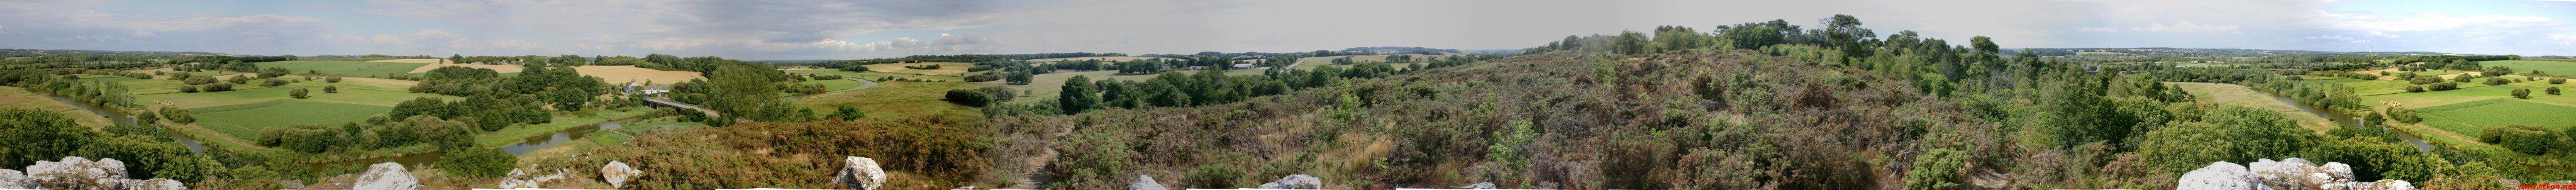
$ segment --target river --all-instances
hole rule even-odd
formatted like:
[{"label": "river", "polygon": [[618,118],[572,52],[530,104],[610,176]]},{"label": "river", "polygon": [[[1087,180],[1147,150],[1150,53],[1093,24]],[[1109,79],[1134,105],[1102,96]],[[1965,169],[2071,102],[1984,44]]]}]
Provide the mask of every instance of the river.
[{"label": "river", "polygon": [[[35,93],[42,94],[52,100],[63,104],[72,105],[78,108],[105,118],[118,125],[133,125],[137,123],[137,118],[125,113],[102,108],[98,106],[80,102],[72,99],[47,93]],[[203,154],[206,148],[202,143],[186,135],[181,135],[181,132],[174,129],[167,128],[163,128],[165,133],[188,148],[193,152],[199,154]]]},{"label": "river", "polygon": [[[2283,103],[2289,104],[2305,112],[2333,121],[2342,126],[2365,126],[2363,119],[2338,112],[2324,111],[2285,97],[2274,95],[2272,98]],[[2388,128],[2382,125],[2382,128],[2396,134],[2399,138],[2418,148],[2419,152],[2429,155],[2434,147],[2414,134],[2400,130]]]}]

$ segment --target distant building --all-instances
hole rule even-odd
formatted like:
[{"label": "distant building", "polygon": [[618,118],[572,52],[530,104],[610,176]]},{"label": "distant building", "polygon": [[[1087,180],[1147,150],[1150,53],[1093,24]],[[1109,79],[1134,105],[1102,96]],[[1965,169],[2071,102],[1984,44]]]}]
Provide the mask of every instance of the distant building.
[{"label": "distant building", "polygon": [[1206,69],[1206,66],[1191,66],[1187,67],[1187,70],[1201,70]]},{"label": "distant building", "polygon": [[1255,68],[1254,64],[1233,64],[1232,67],[1234,69],[1250,69]]}]

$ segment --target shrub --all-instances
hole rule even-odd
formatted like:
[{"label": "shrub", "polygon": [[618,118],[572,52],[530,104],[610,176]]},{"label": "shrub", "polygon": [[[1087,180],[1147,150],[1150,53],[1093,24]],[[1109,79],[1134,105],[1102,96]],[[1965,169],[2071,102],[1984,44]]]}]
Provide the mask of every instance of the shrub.
[{"label": "shrub", "polygon": [[298,99],[305,99],[309,98],[309,90],[303,88],[294,89],[289,91],[290,97]]},{"label": "shrub", "polygon": [[480,178],[501,177],[506,174],[517,165],[517,158],[499,149],[468,148],[461,150],[457,150],[442,157],[438,162],[438,168],[450,174],[472,178]]},{"label": "shrub", "polygon": [[2494,144],[2519,153],[2537,155],[2545,154],[2550,150],[2562,144],[2561,134],[2555,134],[2546,129],[2534,126],[2505,126],[2503,127],[2490,127],[2481,131],[2480,140],[2487,143]]},{"label": "shrub", "polygon": [[2426,90],[2431,91],[2442,91],[2453,90],[2458,89],[2457,83],[2453,82],[2440,82],[2427,85]]},{"label": "shrub", "polygon": [[2517,88],[2510,92],[2511,96],[2516,98],[2523,99],[2530,99],[2530,89]]},{"label": "shrub", "polygon": [[2508,79],[2500,77],[2492,77],[2485,80],[2483,84],[2490,85],[2501,85],[2511,83],[2511,79]]},{"label": "shrub", "polygon": [[947,92],[944,100],[963,105],[975,107],[982,107],[993,101],[992,100],[989,95],[978,90],[966,89],[955,89]]},{"label": "shrub", "polygon": [[334,77],[330,77],[323,79],[327,82],[331,83],[335,83],[340,82],[342,78],[337,76],[332,76]]},{"label": "shrub", "polygon": [[1955,189],[1961,184],[1959,178],[1960,174],[1959,169],[1965,166],[1970,158],[1965,152],[1949,149],[1933,149],[1925,153],[1918,155],[1912,163],[1912,170],[1906,171],[1903,180],[1908,190],[1934,190]]},{"label": "shrub", "polygon": [[2551,84],[2561,84],[2565,83],[2566,79],[2562,78],[2551,78],[2546,81]]},{"label": "shrub", "polygon": [[333,86],[327,86],[324,88],[324,92],[327,93],[336,93],[337,91],[337,89],[335,85]]},{"label": "shrub", "polygon": [[0,143],[0,151],[0,165],[13,168],[31,165],[38,160],[54,160],[73,154],[79,146],[91,144],[96,135],[89,128],[75,124],[73,120],[53,112],[33,109],[9,108],[0,110]]},{"label": "shrub", "polygon": [[230,91],[235,90],[232,88],[232,84],[220,83],[215,83],[211,84],[207,84],[202,88],[204,92],[219,92]]},{"label": "shrub", "polygon": [[191,76],[193,77],[188,77],[182,80],[184,83],[190,85],[199,85],[218,82],[217,80],[211,77],[201,76]]},{"label": "shrub", "polygon": [[2546,93],[2550,95],[2561,95],[2561,89],[2558,87],[2553,86],[2545,89],[2545,93]]},{"label": "shrub", "polygon": [[2423,86],[2419,85],[2414,85],[2412,86],[2408,86],[2405,88],[2406,92],[2415,93],[2425,92],[2425,90]]},{"label": "shrub", "polygon": [[197,93],[198,91],[197,87],[195,86],[191,86],[183,85],[177,87],[178,91],[185,93]]}]

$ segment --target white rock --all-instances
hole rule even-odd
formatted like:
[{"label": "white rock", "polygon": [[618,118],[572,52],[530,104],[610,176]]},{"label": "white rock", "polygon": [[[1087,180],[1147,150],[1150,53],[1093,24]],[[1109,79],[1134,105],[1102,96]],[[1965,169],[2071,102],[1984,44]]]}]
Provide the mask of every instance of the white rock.
[{"label": "white rock", "polygon": [[2346,164],[2334,162],[2330,162],[2318,167],[2322,172],[2343,181],[2351,181],[2355,179],[2352,168]]},{"label": "white rock", "polygon": [[883,186],[886,180],[886,176],[873,159],[861,157],[856,157],[852,156],[846,158],[844,167],[840,171],[836,173],[833,179],[837,182],[845,185],[851,189],[866,190],[873,190]]},{"label": "white rock", "polygon": [[424,188],[419,183],[417,179],[409,175],[407,170],[401,164],[389,162],[371,165],[367,171],[356,179],[353,189],[382,190],[415,190]]},{"label": "white rock", "polygon": [[1479,182],[1481,183],[1472,184],[1460,188],[1467,189],[1493,189],[1497,188],[1496,184],[1489,182]]},{"label": "white rock", "polygon": [[1148,175],[1139,175],[1135,182],[1131,183],[1128,190],[1166,190],[1166,188],[1161,185]]},{"label": "white rock", "polygon": [[16,170],[0,169],[0,189],[32,189],[37,187],[32,179],[28,176],[21,172]]},{"label": "white rock", "polygon": [[2245,167],[2227,162],[2221,161],[2212,163],[2208,166],[2185,173],[2177,184],[2177,189],[2210,189],[2231,190],[2256,189],[2259,185]]},{"label": "white rock", "polygon": [[603,166],[600,172],[605,180],[615,188],[622,188],[626,181],[636,175],[640,175],[642,171],[635,169],[624,163],[617,161],[613,161]]},{"label": "white rock", "polygon": [[1297,174],[1284,177],[1278,180],[1260,185],[1259,188],[1268,189],[1320,189],[1322,185],[1320,180],[1311,176],[1302,174]]},{"label": "white rock", "polygon": [[50,161],[39,161],[34,165],[28,166],[27,175],[36,183],[45,186],[68,189],[100,189],[117,187],[127,179],[124,164],[117,160],[105,158],[95,162],[77,156],[62,158],[60,162]]},{"label": "white rock", "polygon": [[2248,169],[2256,178],[2265,182],[2284,182],[2296,180],[2302,180],[2306,177],[2307,169],[2312,166],[2303,159],[2294,158],[2291,158],[2280,161],[2276,161],[2269,159],[2260,159],[2256,162],[2251,163],[2247,165]]},{"label": "white rock", "polygon": [[128,179],[129,181],[125,183],[123,189],[128,190],[184,190],[189,189],[183,183],[173,180],[154,178],[156,179],[142,180],[136,180]]}]

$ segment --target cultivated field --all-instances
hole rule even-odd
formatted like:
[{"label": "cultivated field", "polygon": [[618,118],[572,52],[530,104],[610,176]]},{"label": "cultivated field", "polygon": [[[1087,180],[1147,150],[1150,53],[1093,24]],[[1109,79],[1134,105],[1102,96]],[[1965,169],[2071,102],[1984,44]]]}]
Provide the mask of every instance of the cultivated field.
[{"label": "cultivated field", "polygon": [[436,64],[445,63],[445,59],[388,59],[386,60],[375,60],[369,62],[380,62],[403,63],[413,63]]},{"label": "cultivated field", "polygon": [[375,115],[389,112],[393,107],[300,100],[274,100],[265,102],[198,108],[189,110],[199,119],[195,124],[241,139],[256,139],[259,131],[270,128],[285,127],[309,124],[332,125],[350,122],[359,122]]},{"label": "cultivated field", "polygon": [[2241,106],[2279,112],[2297,121],[2303,127],[2322,132],[2339,126],[2332,121],[2304,111],[2294,105],[2274,99],[2271,95],[2261,93],[2244,86],[2233,84],[2181,82],[2167,82],[2167,84],[2177,85],[2196,96],[2197,101],[2236,106]]},{"label": "cultivated field", "polygon": [[521,72],[523,68],[519,65],[499,65],[477,64],[456,64],[442,62],[429,64],[411,71],[409,73],[424,73],[437,68],[452,66],[474,68],[491,69],[501,73],[512,73]]},{"label": "cultivated field", "polygon": [[[910,79],[936,81],[957,82],[963,82],[965,77],[954,75],[943,75],[937,76],[900,73],[878,72],[851,72],[833,69],[805,69],[801,70],[787,70],[792,73],[830,75],[859,78],[870,80],[878,80],[886,78]],[[971,75],[975,73],[967,73]]]},{"label": "cultivated field", "polygon": [[1095,82],[1106,79],[1141,81],[1149,79],[1156,75],[1116,75],[1116,71],[1086,71],[1084,72],[1062,72],[1036,75],[1032,76],[1032,83],[1025,85],[1011,85],[998,81],[984,82],[980,84],[998,85],[1015,90],[1027,93],[1007,103],[1029,103],[1044,99],[1050,100],[1058,97],[1066,80],[1074,76],[1085,76]]},{"label": "cultivated field", "polygon": [[695,79],[700,80],[706,79],[700,73],[689,71],[666,71],[628,66],[577,66],[576,70],[583,75],[601,77],[605,83],[620,84],[631,81],[636,82],[648,81],[665,84],[674,83]]},{"label": "cultivated field", "polygon": [[[233,85],[237,90],[220,92],[179,93],[169,89],[185,84],[170,80],[139,80],[123,82],[133,88],[137,95],[138,103],[157,106],[159,102],[166,102],[178,107],[191,109],[216,106],[254,103],[293,98],[288,97],[288,92],[294,89],[309,89],[310,98],[304,100],[311,101],[366,105],[389,106],[419,97],[456,98],[452,96],[408,92],[411,83],[397,82],[387,79],[357,80],[357,78],[346,78],[340,83],[330,83],[319,80],[296,82],[276,87],[260,87],[256,79],[249,85]],[[338,86],[338,93],[326,93],[322,90],[327,86]]]},{"label": "cultivated field", "polygon": [[345,76],[379,77],[409,73],[427,64],[417,63],[378,62],[362,61],[278,61],[257,63],[258,66],[265,68],[283,68],[290,72],[300,74],[315,71],[325,74]]},{"label": "cultivated field", "polygon": [[2482,66],[2501,66],[2510,68],[2520,73],[2532,73],[2537,72],[2551,75],[2572,76],[2576,76],[2576,62],[2556,61],[2508,60],[2510,61],[2485,61],[2477,62]]},{"label": "cultivated field", "polygon": [[977,83],[945,82],[880,82],[881,85],[864,90],[821,94],[797,99],[793,103],[800,107],[811,108],[820,114],[827,114],[836,108],[848,106],[856,106],[864,110],[869,118],[906,118],[943,112],[955,112],[960,114],[981,115],[976,109],[942,100],[948,90],[978,88],[985,85]]},{"label": "cultivated field", "polygon": [[2570,117],[2570,113],[2576,113],[2576,107],[2540,103],[2522,99],[2502,98],[2420,108],[2416,109],[2424,118],[2422,124],[2452,132],[2473,137],[2481,135],[2480,131],[2487,127],[2518,125],[2539,126],[2556,130],[2562,130],[2572,125],[2576,125],[2576,117]]},{"label": "cultivated field", "polygon": [[[924,75],[941,76],[958,74],[968,72],[967,70],[975,65],[971,63],[938,62],[934,63],[903,63],[863,65],[873,72],[898,73]],[[915,69],[905,68],[905,66],[925,66],[928,65],[940,65],[941,69]]]},{"label": "cultivated field", "polygon": [[1022,61],[1035,62],[1047,62],[1070,61],[1089,60],[1112,61],[1128,61],[1154,59],[1157,60],[1168,59],[1172,58],[1146,57],[1124,56],[1108,56],[1106,57],[1086,57],[1064,58],[1034,59],[1024,60]]},{"label": "cultivated field", "polygon": [[843,90],[860,86],[863,83],[846,79],[839,79],[835,80],[812,80],[799,82],[795,82],[794,84],[803,85],[816,84],[820,84],[824,85],[826,90],[831,91],[836,91]]}]

